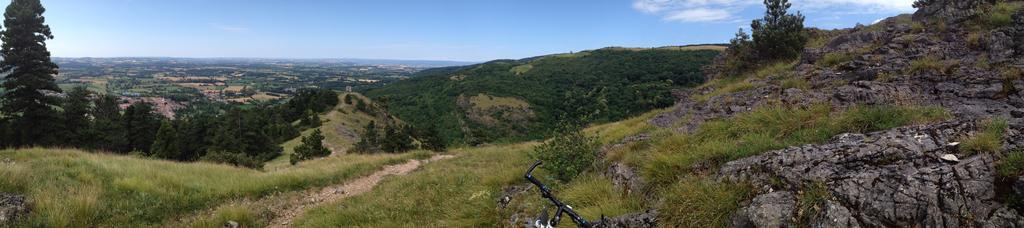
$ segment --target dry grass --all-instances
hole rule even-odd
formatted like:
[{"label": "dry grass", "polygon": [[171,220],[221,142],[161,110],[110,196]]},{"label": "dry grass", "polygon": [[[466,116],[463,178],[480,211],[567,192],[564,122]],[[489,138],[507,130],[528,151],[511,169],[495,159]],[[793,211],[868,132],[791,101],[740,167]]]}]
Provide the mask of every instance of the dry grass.
[{"label": "dry grass", "polygon": [[11,159],[13,163],[0,166],[0,191],[26,194],[36,208],[31,217],[18,226],[32,227],[101,226],[154,226],[230,200],[265,196],[271,194],[333,184],[370,173],[385,165],[399,163],[416,156],[415,154],[397,155],[347,155],[306,162],[296,166],[269,172],[205,163],[183,163],[115,155],[87,153],[75,150],[49,149],[0,150],[0,158]]}]

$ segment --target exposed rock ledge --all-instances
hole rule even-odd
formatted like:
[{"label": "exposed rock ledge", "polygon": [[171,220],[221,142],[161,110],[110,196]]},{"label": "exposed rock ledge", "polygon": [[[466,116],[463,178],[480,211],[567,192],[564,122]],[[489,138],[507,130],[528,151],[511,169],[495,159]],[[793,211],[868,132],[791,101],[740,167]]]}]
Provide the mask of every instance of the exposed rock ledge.
[{"label": "exposed rock ledge", "polygon": [[[756,197],[749,206],[736,213],[732,226],[792,226],[799,202],[798,192],[806,186],[818,184],[825,187],[829,196],[814,202],[816,211],[804,217],[810,220],[799,223],[819,227],[1024,227],[1024,219],[1019,212],[1006,206],[997,195],[994,154],[965,155],[960,153],[952,143],[964,138],[976,130],[975,123],[949,122],[935,125],[906,127],[868,134],[843,134],[824,145],[809,145],[773,151],[727,163],[720,170],[720,180],[750,182],[766,193]],[[1013,126],[1005,138],[1007,142],[1024,141],[1019,126]],[[957,162],[941,158],[951,154],[960,157]],[[1014,143],[1006,143],[1005,150],[1016,149]]]}]

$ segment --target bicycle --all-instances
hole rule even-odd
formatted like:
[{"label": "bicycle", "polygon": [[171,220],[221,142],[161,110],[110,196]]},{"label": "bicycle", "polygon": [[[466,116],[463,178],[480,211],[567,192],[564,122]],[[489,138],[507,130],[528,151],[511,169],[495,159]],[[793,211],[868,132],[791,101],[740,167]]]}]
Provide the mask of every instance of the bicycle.
[{"label": "bicycle", "polygon": [[538,188],[541,193],[542,197],[547,199],[557,206],[557,207],[554,217],[550,219],[547,218],[547,210],[545,209],[543,214],[533,222],[533,226],[544,228],[552,228],[557,226],[561,219],[563,214],[568,215],[577,226],[583,228],[591,228],[592,226],[588,221],[573,210],[571,206],[565,204],[559,200],[551,193],[550,189],[538,180],[532,176],[532,172],[543,163],[539,160],[533,164],[525,174],[525,178],[538,187]]}]

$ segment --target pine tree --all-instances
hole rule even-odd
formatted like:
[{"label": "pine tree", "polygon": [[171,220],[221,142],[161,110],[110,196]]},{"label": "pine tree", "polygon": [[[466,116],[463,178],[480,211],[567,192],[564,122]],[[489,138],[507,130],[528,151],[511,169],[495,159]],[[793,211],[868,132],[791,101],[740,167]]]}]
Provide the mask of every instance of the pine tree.
[{"label": "pine tree", "polygon": [[114,152],[128,152],[123,149],[127,147],[127,141],[124,136],[124,129],[122,123],[122,116],[117,97],[110,95],[103,95],[94,102],[94,108],[90,111],[94,119],[91,132],[95,133],[95,141],[88,147],[91,149],[99,149]]},{"label": "pine tree", "polygon": [[435,126],[432,126],[418,134],[418,138],[421,142],[421,146],[425,149],[437,152],[445,151],[446,147],[444,139],[441,137],[439,132]]},{"label": "pine tree", "polygon": [[45,42],[53,37],[42,15],[45,11],[39,0],[13,0],[5,11],[4,30],[0,32],[0,39],[3,43],[0,53],[0,72],[6,74],[3,84],[5,91],[1,99],[0,110],[10,120],[10,127],[18,130],[16,135],[9,139],[15,145],[54,145],[58,142],[60,116],[54,107],[59,105],[58,99],[48,94],[61,92],[54,79],[58,66],[51,61]]},{"label": "pine tree", "polygon": [[129,106],[125,111],[122,119],[122,123],[124,127],[124,136],[127,140],[126,148],[123,148],[122,151],[131,152],[140,152],[144,154],[150,154],[150,149],[156,137],[156,134],[160,127],[161,117],[154,113],[152,106],[145,102],[139,102]]},{"label": "pine tree", "polygon": [[753,40],[755,48],[760,56],[766,60],[781,60],[797,58],[800,54],[808,39],[808,35],[804,29],[803,24],[805,17],[799,13],[792,15],[787,12],[791,5],[787,0],[764,0],[764,4],[767,9],[764,18],[752,22],[751,26],[753,34]]},{"label": "pine tree", "polygon": [[161,125],[156,135],[155,141],[151,147],[152,152],[152,156],[165,159],[181,160],[181,150],[179,147],[178,133],[174,126],[170,121],[162,121]]},{"label": "pine tree", "polygon": [[325,147],[324,147],[322,142],[325,138],[322,133],[319,129],[315,129],[313,133],[309,135],[302,138],[302,144],[298,146],[294,149],[294,153],[290,156],[290,161],[292,165],[297,164],[299,161],[306,160],[318,157],[322,157],[330,155],[331,151]]},{"label": "pine tree", "polygon": [[94,141],[91,139],[95,134],[91,132],[91,121],[88,116],[91,111],[91,104],[88,96],[92,93],[83,86],[73,88],[68,94],[63,103],[64,137],[63,145],[74,147],[86,147],[88,142]]}]

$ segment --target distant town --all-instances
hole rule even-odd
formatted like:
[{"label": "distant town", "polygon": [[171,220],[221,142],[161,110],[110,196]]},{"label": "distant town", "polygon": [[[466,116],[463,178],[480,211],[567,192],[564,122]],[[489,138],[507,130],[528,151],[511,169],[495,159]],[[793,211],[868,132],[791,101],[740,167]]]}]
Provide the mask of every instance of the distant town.
[{"label": "distant town", "polygon": [[53,58],[60,68],[56,83],[65,90],[82,85],[99,94],[112,94],[121,98],[123,107],[138,102],[150,103],[163,115],[173,119],[174,111],[186,106],[191,102],[204,101],[244,104],[259,102],[272,102],[287,98],[299,89],[313,87],[343,91],[361,90],[408,78],[413,74],[425,68],[467,64],[458,62],[430,61],[316,59],[302,60],[280,59],[236,59],[228,58],[206,59],[180,58]]}]

